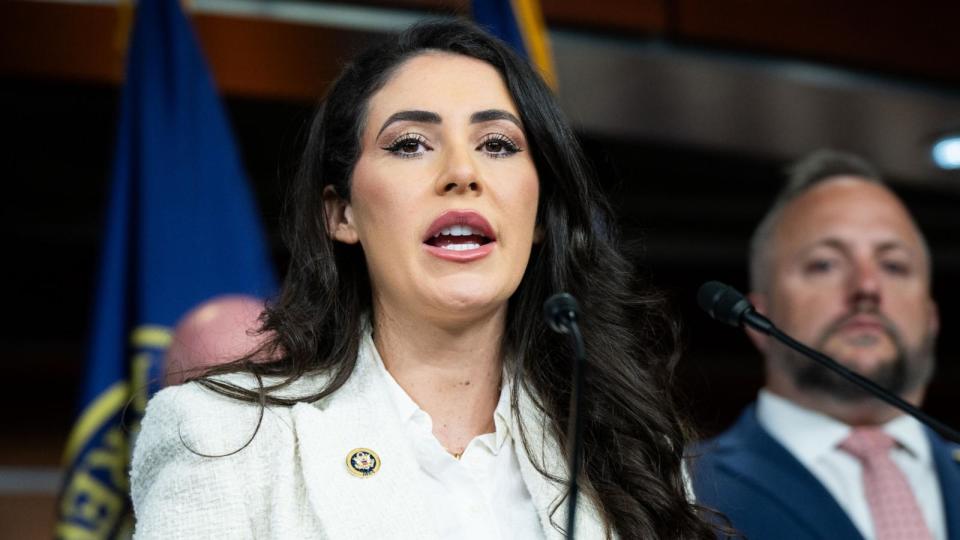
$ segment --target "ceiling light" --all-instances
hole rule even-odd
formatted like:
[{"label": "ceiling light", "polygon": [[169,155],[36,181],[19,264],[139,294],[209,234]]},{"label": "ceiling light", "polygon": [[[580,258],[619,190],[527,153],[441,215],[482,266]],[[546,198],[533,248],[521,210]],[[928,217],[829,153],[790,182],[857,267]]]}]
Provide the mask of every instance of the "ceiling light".
[{"label": "ceiling light", "polygon": [[943,169],[960,169],[960,133],[954,133],[938,138],[934,144],[931,151],[933,161],[939,167]]}]

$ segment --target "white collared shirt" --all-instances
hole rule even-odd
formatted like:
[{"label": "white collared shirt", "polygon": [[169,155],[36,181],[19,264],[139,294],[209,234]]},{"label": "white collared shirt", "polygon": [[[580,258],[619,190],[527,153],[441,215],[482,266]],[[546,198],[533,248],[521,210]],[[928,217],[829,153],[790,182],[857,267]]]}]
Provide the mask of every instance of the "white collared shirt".
[{"label": "white collared shirt", "polygon": [[[757,404],[757,418],[762,427],[802,463],[830,492],[866,539],[875,539],[873,523],[862,485],[862,466],[857,459],[837,447],[850,433],[851,427],[828,416],[802,407],[764,389],[760,391]],[[882,429],[897,441],[891,457],[907,477],[934,540],[946,540],[946,527],[941,492],[929,441],[919,422],[908,415],[901,415],[883,425]]]},{"label": "white collared shirt", "polygon": [[510,385],[505,381],[494,414],[495,432],[477,436],[469,443],[459,460],[447,452],[433,434],[431,417],[414,402],[386,369],[376,348],[371,346],[379,370],[384,378],[393,404],[410,442],[423,474],[421,480],[429,497],[428,506],[434,509],[434,517],[440,539],[482,540],[491,539],[544,539],[536,508],[523,481],[517,456],[513,445],[523,443],[515,442],[510,431]]}]

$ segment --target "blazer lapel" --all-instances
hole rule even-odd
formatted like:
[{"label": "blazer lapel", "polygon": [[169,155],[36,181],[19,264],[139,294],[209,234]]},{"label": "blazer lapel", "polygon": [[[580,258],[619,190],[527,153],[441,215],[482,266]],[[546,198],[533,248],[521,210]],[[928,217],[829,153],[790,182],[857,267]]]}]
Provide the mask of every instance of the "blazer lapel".
[{"label": "blazer lapel", "polygon": [[[520,416],[526,438],[534,455],[528,455],[521,438],[517,419],[511,414],[511,431],[514,441],[514,450],[517,456],[521,471],[521,475],[537,510],[544,536],[548,540],[561,540],[566,537],[553,524],[565,529],[567,524],[567,510],[566,499],[561,499],[567,488],[568,471],[567,460],[561,453],[556,442],[546,429],[548,422],[544,414],[537,409],[532,400],[522,389],[515,389],[521,394],[518,396]],[[577,505],[575,537],[579,539],[606,539],[604,526],[598,518],[599,514],[581,490]],[[559,479],[556,481],[546,478],[537,470],[535,463]],[[556,512],[551,513],[556,506]]]},{"label": "blazer lapel", "polygon": [[795,515],[797,523],[807,528],[812,535],[822,538],[862,538],[859,531],[825,487],[792,455],[760,426],[756,419],[754,407],[750,407],[743,414],[729,437],[719,440],[715,448],[706,447],[703,451],[716,452],[718,465],[763,493],[787,513]]},{"label": "blazer lapel", "polygon": [[[370,538],[407,538],[428,539],[438,537],[431,510],[427,508],[415,482],[417,462],[403,434],[384,389],[382,377],[374,368],[368,347],[372,346],[367,337],[363,342],[357,364],[348,382],[328,399],[318,404],[297,404],[291,411],[298,439],[298,456],[308,499],[328,538],[337,539]],[[370,449],[379,457],[380,466],[376,473],[365,477],[358,477],[351,473],[347,464],[348,455],[360,448]]]},{"label": "blazer lapel", "polygon": [[960,539],[960,446],[946,442],[936,434],[930,433],[931,448],[940,485],[946,528],[946,537],[952,539]]}]

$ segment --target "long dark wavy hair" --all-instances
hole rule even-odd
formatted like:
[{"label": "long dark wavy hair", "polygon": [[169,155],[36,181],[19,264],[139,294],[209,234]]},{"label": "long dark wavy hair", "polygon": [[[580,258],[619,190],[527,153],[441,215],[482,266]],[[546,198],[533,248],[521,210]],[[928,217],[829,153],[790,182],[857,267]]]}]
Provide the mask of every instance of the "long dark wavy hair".
[{"label": "long dark wavy hair", "polygon": [[[640,293],[633,266],[622,253],[610,208],[594,181],[577,138],[563,116],[553,94],[527,62],[502,43],[468,22],[443,20],[418,24],[362,54],[345,68],[309,124],[301,162],[289,193],[286,238],[292,258],[281,293],[264,314],[262,330],[269,340],[259,353],[275,359],[263,364],[244,359],[211,370],[197,382],[226,396],[267,405],[291,405],[300,401],[317,401],[337,391],[350,376],[358,356],[364,316],[372,313],[369,277],[361,246],[336,243],[328,236],[322,194],[330,184],[339,196],[349,201],[352,171],[361,151],[360,143],[368,101],[406,60],[425,52],[440,51],[480,59],[497,69],[515,102],[525,129],[541,186],[537,221],[545,236],[534,249],[518,289],[510,299],[501,349],[505,359],[517,359],[507,367],[514,387],[528,393],[548,419],[547,428],[564,451],[571,390],[572,356],[568,342],[551,333],[541,317],[544,300],[557,291],[566,291],[578,298],[582,309],[581,328],[586,342],[588,367],[583,398],[586,402],[581,470],[583,490],[600,511],[607,528],[622,538],[715,538],[715,534],[700,508],[689,502],[681,467],[688,432],[674,404],[672,373],[677,351],[677,330],[656,293]],[[287,399],[273,393],[304,375],[328,373],[327,385],[310,394]],[[238,371],[276,378],[255,389],[230,384],[214,375]],[[540,470],[541,474],[557,480],[556,472]],[[513,414],[518,414],[517,395],[514,391]]]}]

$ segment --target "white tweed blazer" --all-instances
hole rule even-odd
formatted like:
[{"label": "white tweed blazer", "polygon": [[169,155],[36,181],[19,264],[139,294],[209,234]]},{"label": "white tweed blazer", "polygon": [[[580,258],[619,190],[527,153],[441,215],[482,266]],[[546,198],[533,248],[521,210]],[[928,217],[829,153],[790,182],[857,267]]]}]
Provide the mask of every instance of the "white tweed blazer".
[{"label": "white tweed blazer", "polygon": [[[258,430],[260,407],[221,396],[194,383],[167,388],[150,400],[134,450],[130,488],[136,516],[135,538],[323,539],[437,539],[434,513],[443,509],[428,508],[417,481],[417,461],[393,412],[382,376],[376,372],[369,334],[363,340],[356,367],[348,382],[331,396],[316,403],[301,403],[291,407],[266,407]],[[524,394],[520,396],[521,420],[537,456],[528,456],[519,440],[514,444],[524,481],[536,506],[545,538],[558,540],[564,537],[551,525],[550,510],[563,493],[564,485],[545,479],[534,467],[532,459],[559,477],[565,477],[566,465],[554,441],[543,431],[546,423]],[[604,530],[593,506],[581,495],[577,512],[577,539],[604,539]],[[348,453],[357,448],[373,449],[382,463],[376,474],[363,478],[352,475],[346,465]],[[303,395],[324,385],[323,377],[304,377],[284,395]],[[256,387],[251,376],[228,376],[229,382]],[[565,504],[553,514],[553,523],[566,526]]]}]

